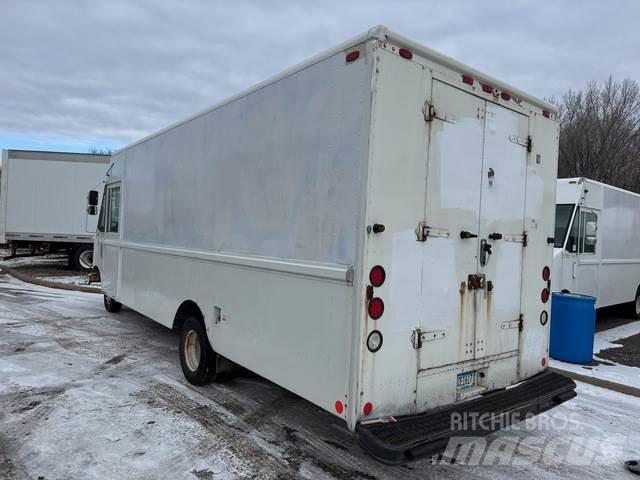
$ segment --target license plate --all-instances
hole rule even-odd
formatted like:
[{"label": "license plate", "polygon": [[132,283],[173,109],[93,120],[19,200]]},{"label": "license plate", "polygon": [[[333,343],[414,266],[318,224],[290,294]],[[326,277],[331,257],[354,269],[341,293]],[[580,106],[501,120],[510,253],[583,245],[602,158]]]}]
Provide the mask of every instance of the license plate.
[{"label": "license plate", "polygon": [[477,372],[474,371],[467,372],[461,373],[457,375],[457,389],[461,389],[476,385],[476,376]]}]

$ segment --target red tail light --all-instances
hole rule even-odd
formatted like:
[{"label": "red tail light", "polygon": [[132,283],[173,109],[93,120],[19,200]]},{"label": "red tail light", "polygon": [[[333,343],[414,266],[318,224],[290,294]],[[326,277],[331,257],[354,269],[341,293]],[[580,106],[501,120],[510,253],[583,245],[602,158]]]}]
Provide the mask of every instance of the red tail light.
[{"label": "red tail light", "polygon": [[377,265],[372,268],[370,272],[369,279],[371,284],[375,287],[380,287],[384,282],[386,278],[386,272],[382,266]]},{"label": "red tail light", "polygon": [[400,56],[406,59],[412,59],[412,55],[413,56],[412,52],[406,49],[402,48],[400,48],[398,52]]},{"label": "red tail light", "polygon": [[550,293],[548,289],[546,288],[544,288],[541,293],[541,300],[543,303],[547,303],[549,299]]},{"label": "red tail light", "polygon": [[382,315],[384,311],[384,302],[378,297],[373,297],[369,302],[368,309],[368,313],[371,318],[375,320],[379,319]]},{"label": "red tail light", "polygon": [[550,278],[550,269],[548,266],[544,266],[543,270],[542,271],[542,277],[544,281],[548,281]]}]

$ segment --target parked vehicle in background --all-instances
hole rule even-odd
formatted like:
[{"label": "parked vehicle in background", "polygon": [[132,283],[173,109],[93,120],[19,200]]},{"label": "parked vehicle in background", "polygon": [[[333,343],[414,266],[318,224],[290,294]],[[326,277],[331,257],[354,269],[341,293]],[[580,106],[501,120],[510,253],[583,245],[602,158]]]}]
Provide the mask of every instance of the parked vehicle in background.
[{"label": "parked vehicle in background", "polygon": [[597,298],[597,308],[632,302],[632,312],[640,319],[640,195],[629,191],[584,178],[558,179],[557,189],[555,243],[553,274],[553,290],[590,295]]},{"label": "parked vehicle in background", "polygon": [[3,150],[0,189],[0,244],[8,244],[14,256],[18,248],[30,248],[33,253],[68,251],[72,267],[86,271],[92,268],[94,234],[96,226],[96,215],[88,215],[86,193],[101,184],[110,160],[109,155],[17,150]]},{"label": "parked vehicle in background", "polygon": [[[181,331],[180,356],[184,374],[191,383],[204,384],[235,363],[248,368],[320,406],[359,430],[362,444],[375,457],[394,464],[428,453],[453,434],[449,422],[435,422],[431,416],[411,416],[449,405],[487,393],[472,408],[489,414],[538,413],[573,397],[574,383],[554,373],[541,374],[547,366],[549,292],[545,286],[551,264],[558,125],[554,107],[380,26],[185,121],[124,148],[113,156],[105,187],[96,242],[96,258],[108,311],[115,312],[124,304],[166,326]],[[387,435],[401,425],[404,435]],[[408,439],[391,444],[389,437]]]}]

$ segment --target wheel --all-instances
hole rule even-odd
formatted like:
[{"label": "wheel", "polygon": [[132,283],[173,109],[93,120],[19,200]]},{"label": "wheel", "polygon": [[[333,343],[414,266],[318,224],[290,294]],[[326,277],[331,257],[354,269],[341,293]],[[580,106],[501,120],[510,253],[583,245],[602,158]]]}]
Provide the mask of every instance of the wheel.
[{"label": "wheel", "polygon": [[634,308],[632,312],[635,316],[635,318],[640,319],[640,286],[639,286],[636,292],[635,300],[633,306],[634,304]]},{"label": "wheel", "polygon": [[93,264],[93,244],[82,244],[73,249],[70,255],[71,265],[74,269],[82,271],[87,272],[91,271]]},{"label": "wheel", "polygon": [[108,295],[104,295],[104,306],[107,312],[114,313],[115,313],[119,312],[123,305],[112,298],[107,296]]},{"label": "wheel", "polygon": [[213,380],[216,374],[217,355],[212,349],[209,343],[205,329],[201,321],[194,317],[188,317],[182,326],[179,346],[180,360],[183,373],[188,382],[194,385],[203,385],[208,383]]}]

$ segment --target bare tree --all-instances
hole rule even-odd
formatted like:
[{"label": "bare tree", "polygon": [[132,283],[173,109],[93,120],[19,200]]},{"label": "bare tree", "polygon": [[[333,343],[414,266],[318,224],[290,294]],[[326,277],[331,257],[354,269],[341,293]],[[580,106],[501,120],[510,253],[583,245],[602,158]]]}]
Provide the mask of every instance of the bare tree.
[{"label": "bare tree", "polygon": [[589,82],[584,90],[570,91],[563,95],[560,105],[560,126],[559,177],[583,176],[634,191],[640,192],[640,87],[637,81],[628,79],[618,82],[610,78],[603,83]]}]

